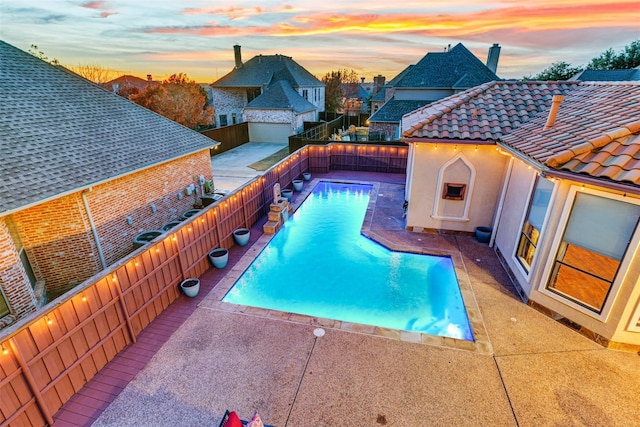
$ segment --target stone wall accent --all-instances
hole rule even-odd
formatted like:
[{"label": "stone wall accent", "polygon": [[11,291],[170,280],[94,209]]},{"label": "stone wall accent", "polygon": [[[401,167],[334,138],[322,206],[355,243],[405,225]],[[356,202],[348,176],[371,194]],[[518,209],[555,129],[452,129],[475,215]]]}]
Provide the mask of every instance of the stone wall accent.
[{"label": "stone wall accent", "polygon": [[242,89],[226,89],[212,88],[212,100],[211,100],[214,110],[214,120],[217,127],[221,127],[220,120],[220,115],[227,115],[227,124],[232,126],[232,114],[235,114],[239,123],[242,119],[242,112],[247,103],[247,97],[246,90]]}]

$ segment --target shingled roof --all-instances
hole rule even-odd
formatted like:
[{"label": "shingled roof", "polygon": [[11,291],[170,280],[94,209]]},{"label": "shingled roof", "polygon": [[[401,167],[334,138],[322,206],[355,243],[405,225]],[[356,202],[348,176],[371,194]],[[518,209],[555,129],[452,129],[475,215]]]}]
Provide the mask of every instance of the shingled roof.
[{"label": "shingled roof", "polygon": [[632,69],[602,70],[592,70],[588,69],[580,72],[570,80],[591,81],[640,81],[640,68],[637,67]]},{"label": "shingled roof", "polygon": [[224,88],[231,88],[262,87],[276,82],[280,80],[285,80],[294,88],[302,86],[315,87],[323,87],[324,84],[296,62],[290,57],[277,54],[275,55],[258,55],[246,62],[240,67],[235,69],[212,84],[213,87]]},{"label": "shingled roof", "polygon": [[402,119],[402,134],[405,140],[436,139],[475,140],[493,142],[525,123],[550,106],[553,95],[565,93],[578,86],[578,82],[493,81],[434,102],[405,115]]},{"label": "shingled roof", "polygon": [[313,104],[302,97],[284,80],[280,80],[267,88],[264,92],[249,103],[244,109],[285,109],[294,111],[296,113],[301,113],[317,109]]},{"label": "shingled roof", "polygon": [[501,140],[501,144],[508,148],[518,151],[533,160],[550,168],[567,171],[595,178],[640,185],[640,82],[581,82],[574,90],[567,92],[559,107],[554,125],[545,129],[548,113],[540,114]]},{"label": "shingled roof", "polygon": [[0,215],[4,214],[102,182],[205,149],[219,143],[133,103],[59,66],[53,66],[0,40],[0,127],[1,131],[0,148],[2,163],[0,170]]},{"label": "shingled roof", "polygon": [[462,44],[458,43],[457,45],[445,52],[429,52],[403,76],[393,85],[397,88],[451,88],[466,89],[489,81],[498,80],[498,76],[493,72]]}]

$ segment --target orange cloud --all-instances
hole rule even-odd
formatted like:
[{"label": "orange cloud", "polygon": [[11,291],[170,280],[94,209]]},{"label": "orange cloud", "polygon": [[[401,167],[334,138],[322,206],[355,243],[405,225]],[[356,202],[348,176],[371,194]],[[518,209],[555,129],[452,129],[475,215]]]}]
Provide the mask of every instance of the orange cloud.
[{"label": "orange cloud", "polygon": [[199,8],[190,8],[182,10],[184,14],[197,15],[219,15],[224,16],[232,20],[242,19],[253,16],[259,15],[265,12],[263,8],[258,6],[251,8],[231,7],[225,8],[215,8],[211,7]]},{"label": "orange cloud", "polygon": [[106,2],[98,0],[99,1],[91,1],[83,3],[79,6],[86,8],[93,9],[106,9],[107,7]]}]

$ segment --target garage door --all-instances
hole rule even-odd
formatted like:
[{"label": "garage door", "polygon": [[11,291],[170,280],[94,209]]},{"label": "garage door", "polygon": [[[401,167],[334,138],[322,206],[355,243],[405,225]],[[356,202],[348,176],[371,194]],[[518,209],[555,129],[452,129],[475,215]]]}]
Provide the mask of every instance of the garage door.
[{"label": "garage door", "polygon": [[291,125],[286,123],[249,123],[249,140],[252,142],[271,142],[286,143],[288,142],[288,138],[291,134]]}]

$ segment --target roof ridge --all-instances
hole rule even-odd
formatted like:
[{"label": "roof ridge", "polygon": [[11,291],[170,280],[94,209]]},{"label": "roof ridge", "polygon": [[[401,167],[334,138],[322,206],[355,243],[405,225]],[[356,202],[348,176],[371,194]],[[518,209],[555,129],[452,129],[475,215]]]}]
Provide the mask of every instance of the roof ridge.
[{"label": "roof ridge", "polygon": [[548,158],[545,163],[547,165],[555,168],[567,162],[574,157],[579,155],[605,146],[615,140],[626,136],[640,132],[640,120],[638,120],[621,127],[615,128],[583,143],[558,153]]}]

